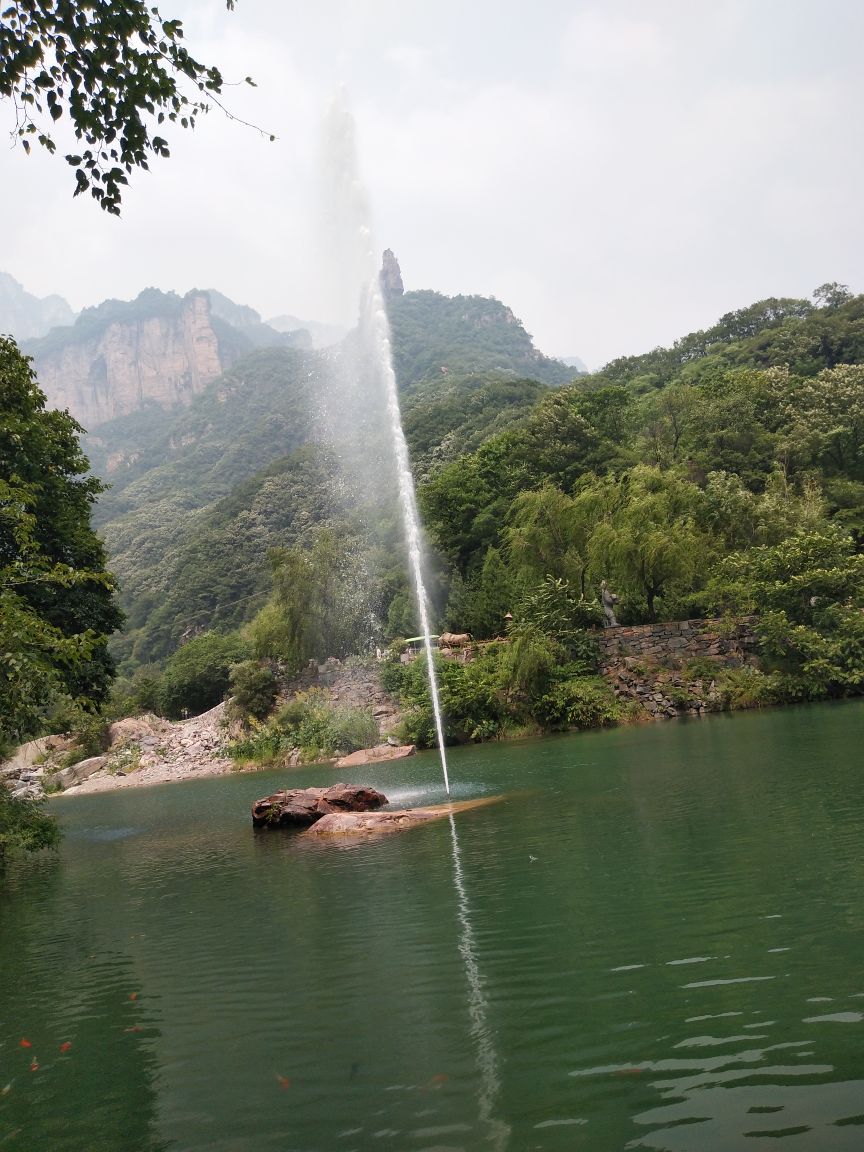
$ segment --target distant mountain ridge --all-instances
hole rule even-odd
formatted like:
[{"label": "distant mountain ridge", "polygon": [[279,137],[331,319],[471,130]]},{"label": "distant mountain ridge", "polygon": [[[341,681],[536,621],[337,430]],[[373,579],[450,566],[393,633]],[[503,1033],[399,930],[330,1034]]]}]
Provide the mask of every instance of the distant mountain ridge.
[{"label": "distant mountain ridge", "polygon": [[[279,315],[267,324],[256,310],[236,302],[214,289],[194,289],[184,295],[147,288],[131,301],[112,299],[82,311],[77,318],[59,297],[39,302],[8,277],[8,296],[20,313],[25,304],[33,326],[37,312],[42,321],[41,336],[26,338],[16,335],[24,350],[33,357],[36,373],[50,406],[68,410],[88,431],[154,404],[167,411],[182,406],[254,349],[286,347],[311,351],[335,346],[351,335],[334,325],[303,321],[291,315]],[[570,381],[576,373],[564,363],[543,355],[510,309],[493,298],[474,296],[448,297],[432,291],[413,291],[390,299],[391,320],[401,333],[395,352],[397,374],[402,390],[444,382],[444,377],[491,373],[553,386]],[[66,323],[43,331],[52,317]]]},{"label": "distant mountain ridge", "polygon": [[66,300],[57,294],[40,298],[26,291],[20,283],[7,273],[0,271],[0,333],[9,334],[19,342],[44,335],[53,327],[73,325],[76,315]]},{"label": "distant mountain ridge", "polygon": [[109,300],[83,311],[71,326],[55,328],[41,338],[22,342],[23,349],[34,358],[35,369],[50,406],[68,410],[87,429],[97,428],[107,421],[138,411],[151,402],[166,410],[185,405],[242,356],[259,347],[312,347],[307,332],[281,333],[263,323],[258,313],[213,290],[192,290],[184,296],[151,288],[143,290],[133,301]]},{"label": "distant mountain ridge", "polygon": [[311,346],[317,350],[324,349],[340,342],[347,334],[347,330],[343,326],[316,321],[302,320],[292,315],[286,314],[281,314],[266,321],[267,326],[279,332],[292,333],[302,330],[308,333],[311,341]]}]

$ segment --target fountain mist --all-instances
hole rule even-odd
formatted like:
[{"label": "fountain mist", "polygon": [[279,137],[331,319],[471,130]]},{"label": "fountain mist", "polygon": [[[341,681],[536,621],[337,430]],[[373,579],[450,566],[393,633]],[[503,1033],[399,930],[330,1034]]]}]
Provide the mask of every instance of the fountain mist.
[{"label": "fountain mist", "polygon": [[367,199],[358,174],[353,121],[341,93],[331,106],[327,126],[328,145],[325,176],[327,199],[331,202],[328,217],[331,250],[340,250],[349,261],[340,278],[343,286],[355,274],[362,284],[361,340],[369,343],[376,383],[383,391],[396,468],[400,507],[405,533],[412,579],[424,645],[437,739],[446,792],[450,794],[439,693],[433,655],[427,596],[422,572],[422,537],[408,450],[402,426],[396,378],[392,358],[390,328],[383,294],[379,280]]}]

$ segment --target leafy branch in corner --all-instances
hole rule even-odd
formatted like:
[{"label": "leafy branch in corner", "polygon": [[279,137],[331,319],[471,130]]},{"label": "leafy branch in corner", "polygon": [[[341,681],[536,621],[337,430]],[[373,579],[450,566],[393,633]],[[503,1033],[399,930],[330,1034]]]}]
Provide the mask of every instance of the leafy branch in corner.
[{"label": "leafy branch in corner", "polygon": [[[181,20],[165,18],[143,0],[15,0],[0,12],[0,98],[11,100],[16,117],[11,136],[29,153],[34,140],[53,154],[57,147],[50,127],[67,115],[77,138],[85,147],[64,157],[75,170],[75,196],[88,191],[106,212],[119,216],[123,187],[134,168],[148,169],[151,156],[168,157],[168,142],[158,129],[167,122],[194,129],[197,117],[216,105],[231,119],[237,119],[218,99],[226,83],[219,69],[196,61],[183,44],[184,33]],[[234,0],[226,0],[228,10],[234,10]],[[243,82],[255,86],[249,76]]]}]

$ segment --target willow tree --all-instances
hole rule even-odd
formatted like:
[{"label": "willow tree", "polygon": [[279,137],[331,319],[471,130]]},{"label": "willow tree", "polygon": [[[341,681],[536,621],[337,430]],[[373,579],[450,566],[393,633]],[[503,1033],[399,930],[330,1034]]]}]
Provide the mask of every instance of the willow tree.
[{"label": "willow tree", "polygon": [[714,548],[710,537],[699,528],[696,516],[703,496],[697,487],[677,474],[640,464],[618,479],[612,477],[595,482],[598,493],[608,510],[592,531],[588,546],[589,570],[596,579],[606,578],[618,592],[636,601],[645,601],[647,620],[654,622],[657,618],[657,600],[672,595],[683,595],[692,591],[705,571]]},{"label": "willow tree", "polygon": [[366,590],[363,586],[363,574],[345,542],[329,529],[323,529],[310,549],[298,546],[273,550],[270,558],[274,590],[269,601],[250,624],[249,633],[256,656],[279,660],[297,672],[311,659],[321,660],[329,656],[342,657],[364,645],[364,617],[368,615]]}]

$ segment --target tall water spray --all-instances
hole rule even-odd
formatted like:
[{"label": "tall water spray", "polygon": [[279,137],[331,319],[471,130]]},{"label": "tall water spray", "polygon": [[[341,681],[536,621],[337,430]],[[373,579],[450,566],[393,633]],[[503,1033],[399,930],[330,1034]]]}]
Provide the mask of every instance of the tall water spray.
[{"label": "tall water spray", "polygon": [[[374,253],[370,244],[368,249],[373,271],[367,295],[366,317],[367,329],[373,341],[376,367],[383,383],[397,472],[400,503],[409,556],[409,560],[422,633],[440,757],[446,791],[449,797],[450,789],[444,741],[442,718],[429,619],[428,604],[422,569],[422,546],[419,516],[407,445],[402,426],[396,378],[393,364],[389,324],[382,290],[375,266]],[[371,242],[371,232],[366,224],[363,237]]]},{"label": "tall water spray", "polygon": [[332,282],[341,284],[343,297],[354,280],[362,284],[361,336],[369,343],[377,383],[383,390],[397,474],[400,507],[407,544],[411,574],[423,638],[437,739],[446,792],[450,794],[439,693],[433,655],[427,596],[422,571],[422,537],[407,444],[403,432],[386,306],[378,274],[368,202],[358,171],[353,120],[341,91],[330,107],[326,127],[327,147],[325,161],[323,197],[328,203],[325,249],[334,263],[331,273]]}]

